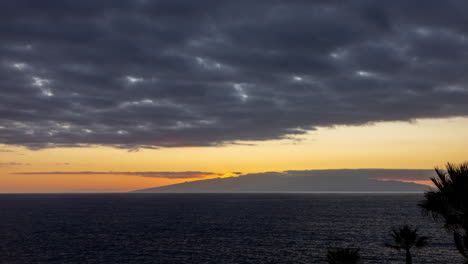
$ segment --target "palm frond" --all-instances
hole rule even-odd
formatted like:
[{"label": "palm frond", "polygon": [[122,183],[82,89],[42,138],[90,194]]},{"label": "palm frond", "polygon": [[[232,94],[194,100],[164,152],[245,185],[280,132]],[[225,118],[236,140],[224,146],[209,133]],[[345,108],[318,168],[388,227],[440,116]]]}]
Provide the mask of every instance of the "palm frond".
[{"label": "palm frond", "polygon": [[327,262],[330,264],[357,264],[360,259],[359,248],[353,248],[348,247],[344,248],[339,248],[329,249],[327,253]]},{"label": "palm frond", "polygon": [[[435,167],[436,176],[431,179],[436,189],[425,193],[424,198],[418,205],[422,208],[423,212],[432,216],[434,220],[443,222],[446,229],[453,232],[455,245],[462,256],[468,261],[468,162],[458,164],[446,163],[446,171]],[[418,244],[424,244],[424,241],[418,241]]]}]

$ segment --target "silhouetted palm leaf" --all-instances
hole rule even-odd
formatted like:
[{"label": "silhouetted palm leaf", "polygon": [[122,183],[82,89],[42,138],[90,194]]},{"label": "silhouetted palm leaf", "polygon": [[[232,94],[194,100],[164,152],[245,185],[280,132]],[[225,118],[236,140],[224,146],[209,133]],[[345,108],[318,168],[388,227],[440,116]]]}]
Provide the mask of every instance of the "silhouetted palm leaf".
[{"label": "silhouetted palm leaf", "polygon": [[428,237],[424,236],[419,236],[417,228],[413,228],[407,225],[405,225],[398,228],[393,228],[391,234],[390,234],[394,243],[388,243],[384,246],[400,251],[405,251],[406,255],[406,264],[412,264],[411,248],[421,248],[428,245]]},{"label": "silhouetted palm leaf", "polygon": [[329,264],[353,264],[358,263],[360,259],[359,248],[355,249],[347,247],[348,248],[339,248],[329,249],[327,253],[327,260]]},{"label": "silhouetted palm leaf", "polygon": [[425,199],[418,204],[426,213],[431,214],[434,219],[443,222],[446,229],[453,233],[455,245],[458,250],[465,259],[465,263],[468,263],[468,177],[468,162],[457,165],[448,163],[445,171],[436,168],[437,177],[431,179],[437,189],[425,193]]}]

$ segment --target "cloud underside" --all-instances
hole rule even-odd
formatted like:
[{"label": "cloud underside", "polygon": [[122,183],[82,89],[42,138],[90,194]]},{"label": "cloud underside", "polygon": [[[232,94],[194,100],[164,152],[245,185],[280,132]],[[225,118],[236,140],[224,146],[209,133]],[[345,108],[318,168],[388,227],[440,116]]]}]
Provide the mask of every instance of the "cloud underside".
[{"label": "cloud underside", "polygon": [[24,172],[12,173],[18,175],[124,175],[131,176],[148,177],[155,178],[178,179],[204,178],[210,176],[220,176],[220,174],[209,172],[192,171],[178,172],[110,172],[88,171],[77,171],[73,172]]},{"label": "cloud underside", "polygon": [[0,144],[24,146],[33,149],[52,147],[103,145],[133,149],[145,148],[222,145],[228,143],[277,139],[298,135],[322,126],[366,124],[370,122],[468,116],[468,22],[466,1],[407,0],[385,1],[213,1],[130,1],[116,0],[50,1],[18,0],[3,4],[0,14],[0,137]]}]

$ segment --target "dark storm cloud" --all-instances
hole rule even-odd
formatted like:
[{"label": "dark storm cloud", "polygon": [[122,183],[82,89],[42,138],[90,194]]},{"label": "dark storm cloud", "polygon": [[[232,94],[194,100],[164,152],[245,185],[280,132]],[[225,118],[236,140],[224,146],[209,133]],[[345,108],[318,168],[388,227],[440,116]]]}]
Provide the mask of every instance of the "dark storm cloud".
[{"label": "dark storm cloud", "polygon": [[357,125],[370,122],[460,116],[468,116],[468,22],[466,1],[407,1],[403,0],[391,1],[181,1],[122,0],[102,1],[35,1],[18,0],[3,3],[0,16],[0,143],[25,146],[34,149],[46,147],[104,145],[133,149],[148,147],[210,146],[245,140],[277,139],[301,134],[318,126]]},{"label": "dark storm cloud", "polygon": [[220,176],[221,174],[214,173],[210,172],[190,171],[180,172],[111,172],[83,171],[78,172],[23,172],[13,173],[11,174],[24,175],[124,175],[146,177],[162,178],[173,179],[182,179],[199,178],[203,178],[209,176]]}]

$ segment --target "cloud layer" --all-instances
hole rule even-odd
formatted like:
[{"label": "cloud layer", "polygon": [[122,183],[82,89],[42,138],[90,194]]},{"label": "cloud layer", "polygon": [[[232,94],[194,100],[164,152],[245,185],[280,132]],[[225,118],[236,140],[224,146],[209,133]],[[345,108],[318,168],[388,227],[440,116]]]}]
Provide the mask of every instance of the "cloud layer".
[{"label": "cloud layer", "polygon": [[0,143],[24,146],[34,149],[49,147],[104,145],[134,149],[144,147],[212,146],[239,141],[276,139],[301,134],[318,126],[357,125],[370,122],[460,116],[468,116],[468,19],[465,12],[468,8],[468,2],[460,0],[332,1],[245,1],[189,1],[113,0],[53,1],[18,0],[5,2],[0,12]]}]

